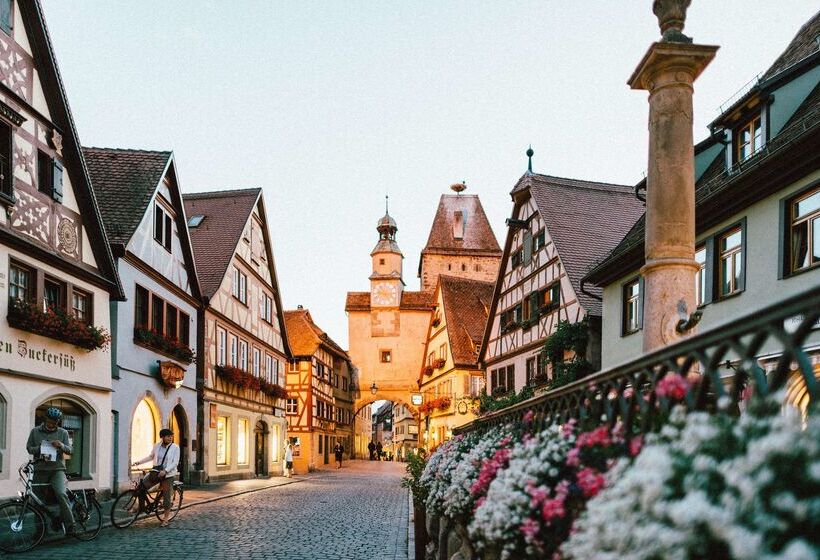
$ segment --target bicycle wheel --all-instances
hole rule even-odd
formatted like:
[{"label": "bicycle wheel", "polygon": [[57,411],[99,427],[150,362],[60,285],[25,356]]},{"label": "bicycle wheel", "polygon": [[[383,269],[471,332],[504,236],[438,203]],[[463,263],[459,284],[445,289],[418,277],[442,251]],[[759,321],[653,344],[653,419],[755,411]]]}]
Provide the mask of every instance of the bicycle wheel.
[{"label": "bicycle wheel", "polygon": [[23,552],[35,547],[41,540],[45,532],[45,526],[42,514],[38,511],[19,502],[11,502],[0,506],[0,549],[7,552]]},{"label": "bicycle wheel", "polygon": [[[173,520],[178,515],[183,499],[183,489],[180,487],[174,486],[171,501],[171,513],[168,520]],[[157,506],[155,512],[157,517],[161,522],[165,510],[161,494],[159,492],[156,497],[156,502]]]},{"label": "bicycle wheel", "polygon": [[87,506],[78,500],[74,504],[72,508],[75,524],[75,537],[80,540],[85,541],[94,539],[99,533],[102,527],[102,514],[100,506],[94,499],[90,501]]},{"label": "bicycle wheel", "polygon": [[111,521],[114,526],[118,528],[124,528],[129,526],[135,521],[139,514],[138,508],[139,504],[138,496],[134,490],[130,490],[120,494],[113,504],[110,514]]}]

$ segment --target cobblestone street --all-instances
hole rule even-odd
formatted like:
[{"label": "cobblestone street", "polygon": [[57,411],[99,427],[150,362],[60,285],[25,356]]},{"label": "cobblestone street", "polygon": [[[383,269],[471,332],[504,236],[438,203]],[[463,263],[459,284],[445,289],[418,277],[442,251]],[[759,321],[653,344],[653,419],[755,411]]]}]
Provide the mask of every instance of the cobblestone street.
[{"label": "cobblestone street", "polygon": [[344,560],[374,559],[407,560],[408,520],[408,492],[399,485],[405,464],[385,462],[348,461],[342,470],[324,469],[298,478],[295,483],[184,508],[169,528],[160,528],[156,518],[143,519],[128,529],[105,528],[94,542],[80,542],[73,539],[47,544],[13,557],[27,560],[80,559],[88,558],[117,560],[162,557],[188,559],[310,560],[324,558]]}]

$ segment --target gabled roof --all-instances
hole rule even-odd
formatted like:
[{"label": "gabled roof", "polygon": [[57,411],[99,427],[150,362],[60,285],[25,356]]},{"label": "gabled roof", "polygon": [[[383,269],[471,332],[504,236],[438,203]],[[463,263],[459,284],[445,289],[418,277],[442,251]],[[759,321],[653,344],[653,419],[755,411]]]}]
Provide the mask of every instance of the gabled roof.
[{"label": "gabled roof", "polygon": [[581,280],[591,265],[609,253],[643,213],[643,206],[635,196],[633,187],[621,185],[555,177],[537,174],[527,174],[519,185],[529,189],[530,194],[538,208],[579,301],[586,311],[593,315],[601,315],[601,302],[586,291],[601,297],[601,289],[586,286],[582,292]]},{"label": "gabled roof", "polygon": [[170,162],[172,153],[168,151],[157,151],[84,147],[83,151],[110,243],[126,245],[144,217],[146,209]]},{"label": "gabled roof", "polygon": [[478,352],[484,332],[493,297],[494,283],[442,275],[439,278],[439,288],[441,292],[445,322],[450,345],[450,351],[456,367],[477,367]]},{"label": "gabled roof", "polygon": [[347,353],[321,329],[314,323],[308,309],[284,310],[284,315],[290,346],[294,356],[299,357],[308,357],[313,356],[321,345],[325,345],[327,350],[341,358],[350,361]]},{"label": "gabled roof", "polygon": [[113,299],[125,300],[116,266],[109,246],[96,200],[92,190],[75,125],[48,31],[40,2],[17,2],[29,42],[31,47],[43,93],[53,122],[62,134],[63,152],[63,159],[89,240],[99,272],[97,279],[107,286]]},{"label": "gabled roof", "polygon": [[820,10],[812,18],[803,25],[786,49],[775,61],[761,77],[761,81],[765,81],[775,76],[785,70],[791,67],[820,50]]},{"label": "gabled roof", "polygon": [[189,228],[202,294],[209,298],[217,292],[224,278],[249,217],[261,195],[261,189],[257,188],[183,194],[186,216],[203,215],[204,219],[198,227]]},{"label": "gabled roof", "polygon": [[[434,304],[433,296],[433,292],[413,292],[403,291],[401,297],[400,310],[417,310],[426,311],[431,310]],[[347,292],[345,311],[370,311],[370,292]]]}]

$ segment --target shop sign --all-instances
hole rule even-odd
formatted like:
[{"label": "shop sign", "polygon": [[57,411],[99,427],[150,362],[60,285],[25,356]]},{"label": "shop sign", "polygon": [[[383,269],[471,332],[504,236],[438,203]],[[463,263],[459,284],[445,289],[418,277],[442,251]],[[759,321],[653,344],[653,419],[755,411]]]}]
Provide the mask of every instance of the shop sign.
[{"label": "shop sign", "polygon": [[170,361],[160,361],[159,364],[161,378],[164,384],[170,387],[179,388],[183,382],[185,374],[185,370],[180,366],[174,362]]},{"label": "shop sign", "polygon": [[210,403],[210,428],[217,428],[218,417],[217,410],[217,405],[214,403]]},{"label": "shop sign", "polygon": [[65,370],[73,372],[76,368],[75,356],[64,352],[53,352],[42,346],[29,345],[26,340],[18,339],[16,345],[11,341],[0,340],[0,353],[5,354],[17,354],[20,358],[43,364],[49,364]]},{"label": "shop sign", "polygon": [[421,393],[415,393],[411,394],[411,404],[414,406],[420,406],[423,402],[423,397]]}]

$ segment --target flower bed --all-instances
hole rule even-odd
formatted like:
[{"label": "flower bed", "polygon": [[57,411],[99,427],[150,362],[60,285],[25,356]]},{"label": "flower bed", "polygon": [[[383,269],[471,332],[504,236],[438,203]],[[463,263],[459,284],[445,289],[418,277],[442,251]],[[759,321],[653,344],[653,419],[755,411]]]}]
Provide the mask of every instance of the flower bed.
[{"label": "flower bed", "polygon": [[10,326],[36,334],[65,342],[90,351],[107,347],[111,339],[110,335],[105,329],[89,325],[63,310],[51,308],[45,312],[33,303],[16,299],[10,299],[7,318]]},{"label": "flower bed", "polygon": [[152,330],[138,327],[134,329],[134,340],[138,342],[151,347],[171,356],[181,362],[189,364],[195,361],[195,353],[193,349],[176,338],[167,336],[162,333]]}]

